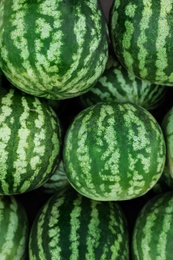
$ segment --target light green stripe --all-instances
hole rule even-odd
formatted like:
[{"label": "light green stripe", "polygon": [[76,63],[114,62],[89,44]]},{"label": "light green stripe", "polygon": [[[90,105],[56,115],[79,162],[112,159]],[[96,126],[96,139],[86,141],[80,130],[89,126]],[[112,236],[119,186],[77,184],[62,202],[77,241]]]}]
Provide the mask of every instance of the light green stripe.
[{"label": "light green stripe", "polygon": [[99,203],[101,202],[91,201],[91,206],[90,221],[88,225],[88,236],[86,242],[86,246],[87,248],[85,256],[86,256],[86,259],[95,259],[95,249],[98,247],[100,239],[100,235],[99,222],[100,224],[99,217],[99,212],[97,208],[97,205],[101,204]]},{"label": "light green stripe", "polygon": [[[19,225],[17,213],[18,207],[17,203],[12,199],[11,204],[10,202],[9,215],[9,221],[5,237],[6,239],[3,244],[1,248],[0,255],[0,259],[7,259],[6,257],[10,254],[13,249],[15,251],[16,244],[15,241],[15,234],[17,231]],[[14,257],[13,258],[14,260],[18,260],[18,258]]]},{"label": "light green stripe", "polygon": [[132,71],[133,71],[133,65],[134,61],[132,56],[129,50],[128,52],[128,49],[130,49],[133,35],[134,31],[134,27],[133,23],[128,20],[125,21],[125,25],[126,31],[124,33],[122,41],[122,48],[124,49],[123,53],[123,57],[125,61],[126,66],[128,66],[129,70]]},{"label": "light green stripe", "polygon": [[26,167],[28,163],[28,159],[26,151],[26,147],[29,145],[27,141],[28,136],[30,135],[30,131],[26,125],[27,119],[29,116],[30,112],[29,108],[28,103],[25,97],[22,97],[21,103],[22,101],[23,112],[19,118],[20,128],[18,132],[18,137],[19,141],[17,147],[16,154],[16,159],[17,160],[13,161],[13,167],[15,168],[14,175],[14,180],[13,189],[14,193],[17,189],[18,191],[18,187],[21,183],[21,176],[26,173]]},{"label": "light green stripe", "polygon": [[[49,219],[48,228],[49,244],[50,252],[52,259],[62,259],[61,253],[62,249],[59,245],[59,240],[60,242],[63,238],[60,237],[61,230],[60,232],[61,227],[58,224],[59,220],[58,220],[61,215],[61,207],[65,202],[65,197],[61,197],[61,198],[56,200],[56,202],[54,202],[54,207],[53,205],[51,213],[48,212],[50,217]],[[45,234],[41,234],[42,237]],[[48,208],[46,208],[45,213],[47,209]],[[40,258],[41,260],[43,259],[41,258]],[[44,259],[47,260],[47,258]]]},{"label": "light green stripe", "polygon": [[82,201],[82,196],[78,196],[76,200],[74,200],[73,207],[74,205],[73,209],[70,214],[70,221],[71,227],[69,235],[70,241],[71,246],[70,247],[71,251],[70,260],[74,260],[79,259],[79,253],[80,237],[78,233],[78,231],[80,227],[81,223],[80,218],[80,216],[82,209],[81,205]]},{"label": "light green stripe", "polygon": [[[115,116],[115,111],[112,106],[107,106],[109,105],[104,106],[104,104],[101,109],[99,118],[98,123],[98,129],[99,129],[98,133],[97,134],[100,145],[104,141],[104,146],[106,145],[108,148],[105,150],[100,159],[101,161],[105,161],[104,168],[105,169],[100,169],[99,175],[102,181],[102,183],[108,181],[115,184],[109,186],[110,190],[109,191],[109,198],[110,198],[114,199],[116,194],[121,190],[120,184],[119,165],[120,154],[120,150],[118,147],[118,143],[117,138],[115,134],[115,126],[117,122],[116,123]],[[105,198],[107,194],[107,187],[100,185],[100,189],[103,191]],[[106,129],[103,121],[107,120],[107,124]],[[109,174],[105,173],[105,171],[109,171],[111,173]],[[101,129],[103,130],[101,132],[100,129]]]},{"label": "light green stripe", "polygon": [[[110,249],[112,253],[111,258],[110,260],[113,260],[117,258],[117,256],[121,250],[121,244],[124,244],[123,247],[126,243],[126,241],[123,241],[123,235],[122,237],[124,230],[124,224],[122,220],[120,224],[121,215],[118,220],[118,215],[120,215],[122,214],[118,211],[120,210],[116,208],[116,211],[115,209],[112,202],[109,202],[110,208],[109,220],[108,229],[110,233],[116,237],[116,238],[113,245],[111,245]],[[117,232],[115,225],[119,225],[118,226],[117,228],[120,229],[120,232]],[[115,220],[115,212],[116,212],[116,216],[117,220]],[[107,258],[106,257],[104,258],[103,256],[103,260]]]},{"label": "light green stripe", "polygon": [[[88,136],[87,130],[87,126],[89,123],[90,119],[92,116],[92,111],[91,111],[84,117],[83,118],[81,124],[81,126],[78,132],[77,148],[76,152],[78,155],[78,159],[81,170],[81,171],[83,174],[82,178],[85,179],[86,176],[87,183],[87,187],[92,190],[94,187],[94,185],[92,183],[92,177],[90,174],[92,158],[90,158],[89,148],[86,144]],[[78,185],[78,176],[78,172],[76,175],[76,180]],[[83,187],[81,187],[81,191],[85,190],[85,188]]]},{"label": "light green stripe", "polygon": [[160,79],[163,83],[164,79],[166,81],[168,76],[167,75],[164,70],[168,67],[168,61],[167,52],[167,48],[165,47],[166,43],[166,39],[169,35],[170,31],[170,26],[167,19],[168,15],[170,15],[170,14],[172,10],[172,1],[162,0],[160,2],[160,14],[158,22],[158,34],[156,40],[156,48],[157,52],[156,69],[157,67],[156,74],[156,81],[158,81],[159,83]]},{"label": "light green stripe", "polygon": [[7,147],[8,147],[8,143],[10,139],[11,135],[11,128],[5,123],[10,116],[11,116],[13,111],[10,107],[12,105],[13,101],[13,91],[10,92],[10,93],[1,99],[1,106],[0,111],[1,109],[0,120],[0,126],[1,124],[0,130],[1,134],[0,135],[0,152],[1,156],[0,165],[0,177],[2,188],[4,192],[4,193],[8,193],[9,189],[9,186],[7,182],[6,181],[7,168],[8,168],[7,162],[9,153]]},{"label": "light green stripe", "polygon": [[139,69],[141,72],[140,76],[145,78],[147,76],[148,72],[148,71],[145,67],[147,59],[148,52],[145,47],[145,43],[146,43],[148,39],[146,35],[146,29],[150,28],[149,27],[149,25],[150,19],[153,13],[152,8],[152,0],[150,0],[146,2],[146,0],[143,0],[143,7],[141,11],[143,13],[141,14],[142,18],[139,25],[140,27],[140,33],[138,39],[137,44],[139,48],[138,58],[139,62]]},{"label": "light green stripe", "polygon": [[168,237],[167,235],[171,228],[172,219],[173,209],[172,204],[173,200],[170,200],[170,201],[166,207],[165,210],[166,211],[162,221],[162,223],[160,227],[160,233],[158,238],[157,249],[157,255],[156,260],[167,260],[167,256],[168,254],[167,249],[167,245],[169,242]]},{"label": "light green stripe", "polygon": [[[61,63],[61,49],[63,42],[62,38],[64,34],[62,29],[61,31],[62,21],[62,14],[60,10],[58,10],[57,6],[62,2],[53,0],[50,5],[50,1],[45,1],[39,5],[39,11],[41,15],[46,16],[52,17],[54,18],[53,27],[51,30],[49,22],[45,19],[41,19],[39,17],[36,21],[37,27],[37,31],[38,35],[43,37],[40,40],[39,37],[35,41],[36,55],[36,59],[37,69],[41,76],[42,74],[43,84],[46,88],[47,89],[51,89],[53,84],[54,85],[58,86],[61,84],[61,80],[58,76],[58,75],[57,71],[58,67],[57,65],[53,66],[50,66],[50,62],[55,62],[53,63],[57,64]],[[47,32],[47,28],[49,28],[49,35],[52,33],[52,39],[50,43],[49,47],[47,50],[47,55],[45,55],[45,53],[42,55],[43,40],[48,37],[48,33],[46,36],[43,32]],[[51,84],[47,85],[48,84],[46,83],[50,81],[49,77],[50,73],[54,73],[52,72],[57,73],[51,75]]]},{"label": "light green stripe", "polygon": [[[143,258],[143,259],[152,260],[150,256],[150,248],[149,246],[151,242],[152,244],[153,234],[151,231],[152,230],[154,226],[156,221],[157,221],[157,214],[159,214],[159,211],[158,213],[156,209],[153,215],[152,213],[152,217],[151,218],[151,214],[148,214],[146,219],[146,223],[143,228],[143,232],[140,237],[141,237],[141,248],[136,248],[135,251],[137,252],[141,250],[142,250]],[[140,218],[138,220],[140,223]],[[137,243],[138,246],[138,241],[136,241]],[[142,216],[141,217],[142,219]]]},{"label": "light green stripe", "polygon": [[[36,259],[47,260],[45,252],[45,249],[42,243],[42,236],[44,236],[43,231],[43,230],[45,223],[45,218],[44,218],[49,206],[48,202],[47,204],[45,204],[41,214],[38,219],[34,224],[32,228],[34,228],[32,232],[32,230],[31,228],[30,240],[29,242],[33,244],[30,246],[29,247],[29,252],[30,258],[34,260]],[[34,249],[36,246],[37,250],[35,251],[33,250],[32,252],[33,247]],[[46,233],[45,235],[47,235]],[[48,244],[48,241],[47,242]]]}]

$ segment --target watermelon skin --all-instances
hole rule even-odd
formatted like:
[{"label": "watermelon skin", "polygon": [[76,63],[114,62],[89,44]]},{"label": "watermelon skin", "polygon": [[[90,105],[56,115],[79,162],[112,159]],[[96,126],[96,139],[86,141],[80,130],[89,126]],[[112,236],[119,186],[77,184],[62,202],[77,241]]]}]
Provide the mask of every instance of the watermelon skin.
[{"label": "watermelon skin", "polygon": [[83,195],[96,200],[126,200],[141,196],[151,189],[155,184],[162,174],[165,163],[165,155],[166,151],[164,137],[160,126],[150,112],[143,108],[137,105],[129,103],[109,102],[104,102],[91,106],[83,110],[76,116],[66,132],[63,149],[63,155],[64,167],[69,181],[76,190]]},{"label": "watermelon skin", "polygon": [[167,112],[164,117],[162,122],[161,125],[165,140],[166,146],[166,152],[167,150],[166,156],[166,160],[165,169],[171,176],[173,179],[173,107],[171,107]]},{"label": "watermelon skin", "polygon": [[122,64],[130,71],[140,78],[147,80],[152,83],[162,85],[173,86],[173,44],[172,46],[173,38],[172,32],[173,28],[173,19],[172,14],[173,8],[173,4],[172,0],[164,1],[146,1],[133,0],[129,1],[114,1],[113,4],[110,17],[110,32],[112,44],[115,53]]},{"label": "watermelon skin", "polygon": [[127,223],[125,216],[120,206],[113,202],[105,202],[95,201],[85,198],[75,191],[70,189],[61,195],[56,194],[49,199],[37,215],[31,228],[29,239],[29,260],[66,259],[86,259],[84,260],[116,259],[129,260],[129,237]]},{"label": "watermelon skin", "polygon": [[0,228],[1,232],[0,241],[0,259],[5,260],[13,259],[14,260],[25,260],[28,245],[29,229],[29,224],[27,215],[23,206],[14,196],[0,196]]},{"label": "watermelon skin", "polygon": [[108,56],[108,30],[106,20],[103,14],[100,6],[97,0],[82,1],[76,0],[66,2],[62,0],[56,0],[32,1],[32,3],[25,0],[2,0],[0,3],[0,11],[1,15],[0,20],[0,66],[7,78],[18,88],[27,93],[40,97],[51,99],[65,99],[80,95],[88,90],[97,80],[105,68]]},{"label": "watermelon skin", "polygon": [[173,192],[166,192],[159,195],[155,196],[151,199],[145,204],[137,217],[133,232],[132,239],[132,256],[133,254],[132,260],[151,260],[155,259],[170,260],[172,259],[172,252],[173,230]]},{"label": "watermelon skin", "polygon": [[116,66],[111,66],[111,68],[105,70],[93,88],[84,94],[79,97],[80,101],[83,105],[85,107],[96,104],[96,103],[104,101],[112,101],[129,102],[134,103],[141,106],[150,111],[157,108],[164,102],[166,95],[167,91],[167,87],[149,83],[148,81],[139,79],[132,73],[127,70],[119,64]]},{"label": "watermelon skin", "polygon": [[24,93],[15,88],[11,87],[12,88],[1,88],[0,99],[0,151],[1,155],[0,166],[0,194],[7,195],[20,194],[37,188],[43,184],[44,182],[48,180],[55,170],[59,162],[61,147],[61,128],[58,117],[50,106],[48,106],[46,102],[38,98]]}]

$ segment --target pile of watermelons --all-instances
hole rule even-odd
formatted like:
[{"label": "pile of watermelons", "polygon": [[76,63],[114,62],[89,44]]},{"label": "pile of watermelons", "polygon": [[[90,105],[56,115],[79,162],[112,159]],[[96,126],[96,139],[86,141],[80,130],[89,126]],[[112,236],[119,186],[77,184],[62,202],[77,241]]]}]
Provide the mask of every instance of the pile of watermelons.
[{"label": "pile of watermelons", "polygon": [[0,259],[5,260],[117,260],[172,260],[173,254],[173,89],[173,1],[133,1],[112,0],[114,1],[80,0],[0,0],[0,7]]}]

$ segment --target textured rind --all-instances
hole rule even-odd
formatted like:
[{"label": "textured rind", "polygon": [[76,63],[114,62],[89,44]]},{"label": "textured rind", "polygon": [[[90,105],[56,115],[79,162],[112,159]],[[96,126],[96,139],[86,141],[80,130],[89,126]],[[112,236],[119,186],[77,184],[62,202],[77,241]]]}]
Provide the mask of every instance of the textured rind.
[{"label": "textured rind", "polygon": [[14,260],[25,260],[28,244],[29,228],[29,224],[27,215],[24,208],[17,199],[13,196],[0,196],[0,233],[1,231],[0,240],[0,259],[5,260],[13,259]]},{"label": "textured rind", "polygon": [[153,0],[145,1],[136,0],[126,1],[117,1],[114,1],[111,13],[110,24],[110,32],[113,48],[119,60],[126,68],[137,76],[150,82],[155,84],[173,86],[173,44],[172,46],[173,38],[172,32],[173,26],[173,19],[172,15],[173,9],[173,0],[166,0],[157,1]]},{"label": "textured rind", "polygon": [[86,93],[80,96],[79,98],[84,107],[90,106],[102,101],[114,101],[129,102],[134,103],[143,107],[148,110],[152,110],[157,108],[164,102],[167,91],[167,87],[149,83],[148,81],[137,78],[134,74],[130,72],[120,65],[116,66],[112,66],[111,68],[105,70],[93,88]]},{"label": "textured rind", "polygon": [[82,194],[92,199],[101,200],[126,200],[141,196],[151,189],[160,177],[163,171],[165,163],[165,155],[166,151],[164,138],[160,126],[150,112],[143,108],[137,105],[128,103],[108,102],[103,102],[89,107],[81,111],[74,119],[66,133],[63,149],[63,155],[64,167],[69,181],[76,190]]},{"label": "textured rind", "polygon": [[172,252],[173,230],[173,192],[167,192],[156,196],[148,201],[144,206],[137,217],[133,232],[132,239],[132,250],[133,258],[131,259],[138,260],[150,260],[157,259],[168,260],[172,260]]},{"label": "textured rind", "polygon": [[55,195],[50,198],[39,212],[32,226],[29,239],[29,260],[68,259],[75,260],[77,259],[94,260],[116,259],[129,260],[129,237],[125,215],[119,205],[114,202],[102,202],[90,200],[82,196],[73,190],[69,190],[61,196]]},{"label": "textured rind", "polygon": [[25,0],[2,0],[0,3],[0,65],[6,76],[14,85],[23,91],[33,95],[50,99],[65,99],[79,95],[87,91],[97,80],[105,68],[108,56],[108,30],[106,20],[97,1],[89,0],[75,0],[71,1],[57,0],[53,0],[35,1],[29,2]]},{"label": "textured rind", "polygon": [[166,146],[166,160],[165,169],[172,177],[173,179],[173,107],[169,109],[169,110],[165,115],[162,122],[161,127],[164,135]]},{"label": "textured rind", "polygon": [[42,185],[52,175],[58,164],[61,147],[61,129],[59,120],[52,108],[44,101],[20,91],[12,87],[10,89],[1,89],[0,98],[0,152],[1,156],[0,165],[0,194],[4,195],[17,194],[32,190]]}]

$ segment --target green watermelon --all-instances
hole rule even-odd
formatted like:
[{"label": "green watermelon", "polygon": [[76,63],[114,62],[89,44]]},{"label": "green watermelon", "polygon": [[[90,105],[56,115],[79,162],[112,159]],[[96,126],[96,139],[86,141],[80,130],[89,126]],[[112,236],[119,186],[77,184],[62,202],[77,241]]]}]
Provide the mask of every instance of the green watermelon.
[{"label": "green watermelon", "polygon": [[46,260],[51,259],[60,260],[75,260],[80,259],[91,260],[113,260],[118,259],[125,260],[129,260],[129,236],[126,218],[120,206],[115,202],[103,202],[91,200],[70,189],[61,195],[55,194],[45,203],[37,215],[32,225],[29,240],[29,260]]},{"label": "green watermelon", "polygon": [[173,27],[173,18],[172,14],[173,10],[173,0],[161,1],[154,1],[156,0],[146,1],[134,0],[126,1],[114,0],[110,16],[110,32],[112,44],[115,53],[122,64],[130,71],[140,78],[147,80],[152,83],[160,85],[164,85],[173,86],[173,33],[172,35]]},{"label": "green watermelon", "polygon": [[163,171],[165,163],[165,155],[166,151],[164,137],[160,126],[150,112],[138,105],[129,103],[111,102],[100,102],[79,112],[71,123],[66,133],[63,148],[63,154],[64,168],[68,179],[72,186],[81,194],[92,199],[99,200],[126,200],[141,196],[151,189],[159,179]]},{"label": "green watermelon", "polygon": [[114,101],[129,102],[134,103],[140,105],[148,110],[152,110],[158,108],[162,104],[165,99],[167,91],[167,87],[149,83],[148,81],[137,78],[134,74],[127,71],[124,67],[119,64],[118,66],[112,66],[108,69],[106,69],[97,82],[93,88],[86,93],[80,96],[79,98],[84,107],[90,106],[102,101]]},{"label": "green watermelon", "polygon": [[132,256],[133,254],[132,260],[152,260],[156,259],[165,260],[172,260],[173,252],[173,192],[168,192],[155,196],[146,203],[138,214],[133,231],[132,238]]},{"label": "green watermelon", "polygon": [[98,0],[70,0],[72,1],[56,0],[30,1],[23,0],[0,0],[0,67],[8,79],[18,88],[27,93],[40,97],[44,97],[50,99],[64,99],[76,96],[87,91],[97,80],[104,70],[107,62],[108,54],[108,31],[107,24]]},{"label": "green watermelon", "polygon": [[48,106],[46,102],[38,98],[22,92],[16,88],[10,87],[12,88],[1,88],[0,95],[0,152],[1,156],[0,165],[0,194],[5,195],[19,194],[28,191],[32,190],[42,185],[44,182],[48,180],[55,170],[59,162],[61,147],[61,129],[58,117],[50,106]]},{"label": "green watermelon", "polygon": [[28,217],[24,208],[22,204],[13,196],[0,196],[0,259],[3,260],[24,260],[26,256],[27,252],[28,242],[29,230],[29,226]]}]

